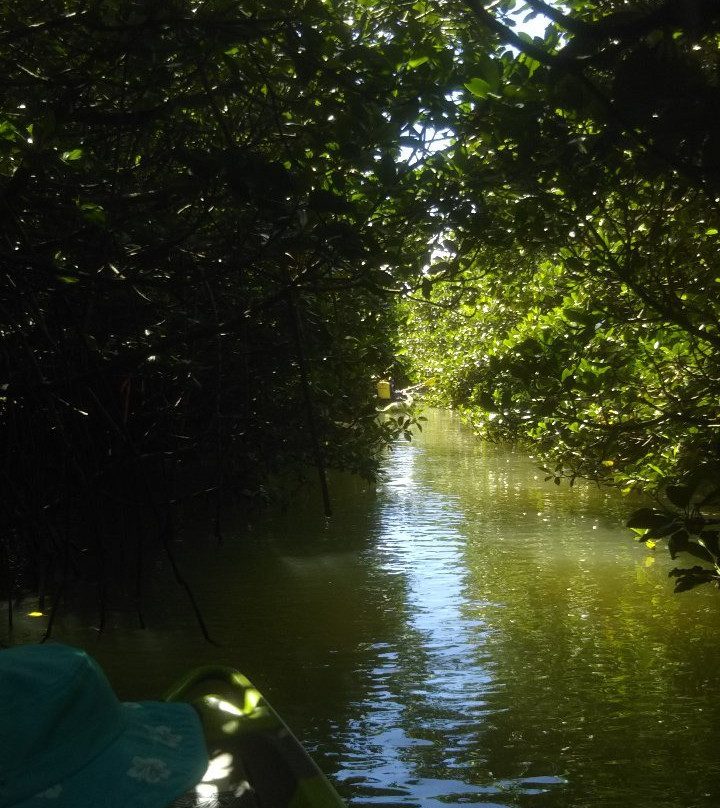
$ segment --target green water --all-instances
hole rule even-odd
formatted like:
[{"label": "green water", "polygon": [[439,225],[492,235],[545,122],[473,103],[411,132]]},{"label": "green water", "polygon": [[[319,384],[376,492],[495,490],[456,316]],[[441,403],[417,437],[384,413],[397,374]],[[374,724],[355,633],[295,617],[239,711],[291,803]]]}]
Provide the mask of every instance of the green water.
[{"label": "green water", "polygon": [[[221,547],[206,532],[210,514],[189,513],[175,551],[218,647],[202,641],[191,610],[160,559],[143,598],[148,629],[140,630],[128,614],[114,613],[102,635],[83,618],[67,613],[56,615],[55,638],[84,646],[102,661],[123,698],[152,697],[187,668],[212,660],[233,663],[253,679],[312,752],[352,806],[427,806],[456,805],[553,808],[691,808],[720,804],[720,645],[720,594],[707,588],[675,596],[666,573],[674,565],[663,549],[652,555],[621,527],[630,504],[590,486],[556,487],[521,453],[479,444],[451,413],[431,413],[423,435],[411,444],[399,443],[388,456],[385,481],[374,491],[353,480],[333,480],[335,516],[326,521],[313,497],[287,514],[267,515],[260,523],[230,527]],[[40,625],[20,616],[14,639],[29,640]]]}]

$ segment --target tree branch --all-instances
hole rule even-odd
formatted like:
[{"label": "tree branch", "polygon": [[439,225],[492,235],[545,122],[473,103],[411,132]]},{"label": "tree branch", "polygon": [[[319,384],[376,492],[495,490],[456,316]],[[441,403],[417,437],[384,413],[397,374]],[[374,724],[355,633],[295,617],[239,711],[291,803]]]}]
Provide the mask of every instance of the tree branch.
[{"label": "tree branch", "polygon": [[548,4],[542,0],[525,0],[525,3],[535,11],[571,33],[586,33],[592,26],[582,21],[564,14],[557,8]]},{"label": "tree branch", "polygon": [[500,36],[502,40],[512,45],[522,52],[544,65],[552,67],[557,66],[557,58],[548,53],[543,49],[519,35],[510,28],[498,20],[492,13],[488,11],[480,0],[466,0],[469,7],[478,20]]}]

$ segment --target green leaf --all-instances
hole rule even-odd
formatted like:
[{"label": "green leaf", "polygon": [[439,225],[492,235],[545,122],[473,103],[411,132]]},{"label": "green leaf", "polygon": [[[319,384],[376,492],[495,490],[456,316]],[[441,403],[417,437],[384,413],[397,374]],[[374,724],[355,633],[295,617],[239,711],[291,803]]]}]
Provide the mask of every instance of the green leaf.
[{"label": "green leaf", "polygon": [[668,522],[668,515],[650,508],[641,508],[631,514],[626,524],[627,527],[632,528],[645,529],[656,528]]},{"label": "green leaf", "polygon": [[674,560],[679,552],[687,551],[689,540],[689,535],[686,530],[679,530],[671,535],[668,541],[668,550],[672,559]]},{"label": "green leaf", "polygon": [[389,184],[394,182],[397,178],[397,167],[391,155],[387,154],[383,154],[376,167],[375,173],[379,180],[384,184]]},{"label": "green leaf", "polygon": [[693,491],[693,490],[690,486],[680,484],[665,487],[665,494],[668,500],[674,505],[679,508],[686,508],[690,501]]},{"label": "green leaf", "polygon": [[698,542],[710,552],[714,561],[720,557],[720,544],[717,530],[712,530],[710,531],[701,531],[699,535]]},{"label": "green leaf", "polygon": [[526,54],[520,54],[518,61],[522,64],[524,64],[528,72],[528,78],[532,77],[533,73],[540,67],[541,67],[541,63]]},{"label": "green leaf", "polygon": [[100,205],[90,202],[83,202],[77,201],[76,204],[83,218],[89,223],[103,226],[107,223],[107,219],[105,211]]},{"label": "green leaf", "polygon": [[663,522],[651,527],[642,538],[643,540],[663,538],[672,534],[676,531],[679,525],[679,521],[675,518],[669,520],[665,516]]},{"label": "green leaf", "polygon": [[471,94],[477,98],[485,99],[492,94],[491,85],[486,80],[476,76],[464,85]]},{"label": "green leaf", "polygon": [[13,141],[19,139],[20,136],[15,126],[12,125],[9,121],[5,120],[0,122],[0,138],[7,140]]}]

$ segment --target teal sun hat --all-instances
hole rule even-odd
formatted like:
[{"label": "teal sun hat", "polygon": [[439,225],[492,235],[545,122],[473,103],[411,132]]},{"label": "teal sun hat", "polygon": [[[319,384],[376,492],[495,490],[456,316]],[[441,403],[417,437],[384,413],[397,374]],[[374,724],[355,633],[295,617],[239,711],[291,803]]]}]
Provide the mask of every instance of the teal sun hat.
[{"label": "teal sun hat", "polygon": [[198,714],[190,704],[153,701],[120,703],[99,665],[83,651],[61,644],[42,644],[0,650],[0,808],[163,808],[202,779],[208,765],[206,743]]}]

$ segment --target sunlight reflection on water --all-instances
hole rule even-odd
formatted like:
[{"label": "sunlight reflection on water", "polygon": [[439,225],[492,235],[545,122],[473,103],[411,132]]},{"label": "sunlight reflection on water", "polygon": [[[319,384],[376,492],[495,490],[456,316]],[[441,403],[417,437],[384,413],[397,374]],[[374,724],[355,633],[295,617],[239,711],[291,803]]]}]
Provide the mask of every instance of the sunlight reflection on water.
[{"label": "sunlight reflection on water", "polygon": [[[372,740],[367,754],[357,757],[352,766],[346,763],[338,774],[340,781],[352,782],[359,804],[398,802],[415,804],[429,800],[483,806],[498,805],[501,795],[541,794],[564,780],[551,774],[512,781],[493,781],[491,772],[480,778],[473,774],[477,762],[472,754],[488,721],[487,697],[502,689],[494,673],[494,661],[484,642],[495,631],[486,618],[470,614],[467,609],[464,552],[468,538],[462,533],[464,518],[459,496],[433,491],[415,467],[426,455],[417,445],[399,445],[392,454],[379,505],[379,527],[375,550],[381,571],[405,574],[404,609],[406,631],[413,635],[417,653],[409,660],[402,646],[384,645],[381,657],[384,663],[366,672],[372,683],[367,702],[355,704],[356,714],[347,745],[356,748],[358,735]],[[392,794],[387,793],[388,783],[396,787]],[[401,698],[392,698],[393,691],[403,694]]]},{"label": "sunlight reflection on water", "polygon": [[[479,444],[451,413],[432,413],[420,439],[393,447],[378,491],[344,478],[333,478],[335,518],[327,521],[314,500],[231,532],[219,547],[208,538],[210,518],[199,511],[189,517],[175,549],[218,646],[205,644],[166,564],[159,558],[142,596],[149,628],[141,631],[127,614],[111,614],[103,636],[92,626],[96,615],[58,614],[55,637],[81,645],[97,655],[124,698],[140,698],[160,692],[189,667],[214,661],[239,666],[270,699],[353,806],[412,806],[469,805],[485,808],[696,808],[720,804],[720,783],[715,762],[720,734],[720,600],[709,588],[675,596],[666,574],[674,564],[661,548],[653,554],[633,541],[621,525],[629,504],[591,486],[554,487],[521,452]],[[18,636],[29,638],[41,632],[37,619],[18,617]]]}]

